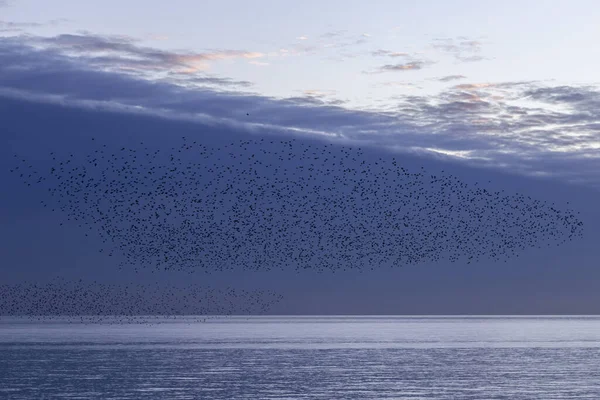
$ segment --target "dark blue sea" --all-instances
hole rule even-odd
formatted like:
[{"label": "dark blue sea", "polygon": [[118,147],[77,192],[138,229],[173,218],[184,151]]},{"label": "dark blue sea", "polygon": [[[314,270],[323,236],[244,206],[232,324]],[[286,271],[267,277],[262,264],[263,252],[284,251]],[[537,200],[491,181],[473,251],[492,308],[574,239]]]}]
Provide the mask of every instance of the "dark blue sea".
[{"label": "dark blue sea", "polygon": [[454,317],[220,317],[197,323],[197,318],[183,318],[150,325],[104,322],[100,324],[81,324],[58,319],[40,322],[6,317],[0,318],[0,399],[400,399],[600,399],[600,317]]}]

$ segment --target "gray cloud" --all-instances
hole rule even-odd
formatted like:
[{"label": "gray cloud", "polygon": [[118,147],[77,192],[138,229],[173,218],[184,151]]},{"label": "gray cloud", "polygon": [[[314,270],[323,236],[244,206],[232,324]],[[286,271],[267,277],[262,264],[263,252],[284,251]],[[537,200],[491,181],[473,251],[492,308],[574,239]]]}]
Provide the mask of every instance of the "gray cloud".
[{"label": "gray cloud", "polygon": [[332,97],[337,95],[337,91],[333,90],[316,90],[313,89],[309,90],[303,90],[302,92],[303,96],[299,97],[291,98],[286,99],[289,100],[304,101],[308,103],[324,105],[334,105],[341,106],[347,102],[343,100],[338,98]]},{"label": "gray cloud", "polygon": [[[45,24],[37,23],[23,23],[3,21],[0,20],[0,32],[8,33],[12,33],[21,32],[28,28],[33,28],[42,26]],[[2,6],[1,2],[0,6]]]},{"label": "gray cloud", "polygon": [[387,50],[379,49],[370,53],[374,56],[384,56],[396,58],[394,57],[408,57],[409,55],[408,53],[402,52],[394,52]]},{"label": "gray cloud", "polygon": [[467,77],[463,75],[449,75],[444,77],[436,78],[435,80],[443,82],[447,82],[457,80],[464,79]]},{"label": "gray cloud", "polygon": [[420,70],[424,68],[424,67],[434,63],[431,61],[425,60],[411,55],[405,52],[395,52],[384,49],[379,49],[369,53],[373,56],[378,57],[401,58],[408,60],[402,63],[388,64],[378,67],[376,71],[367,71],[364,73],[371,73],[394,72],[403,71]]},{"label": "gray cloud", "polygon": [[318,36],[320,38],[328,39],[336,37],[340,37],[346,34],[348,32],[345,30],[335,30],[337,31],[332,31],[326,32]]},{"label": "gray cloud", "polygon": [[459,37],[456,39],[451,38],[435,39],[432,47],[443,52],[451,54],[456,59],[463,62],[469,62],[480,61],[486,59],[481,54],[482,43],[480,41],[474,40],[464,37]]},{"label": "gray cloud", "polygon": [[411,62],[396,64],[390,64],[379,67],[379,72],[399,71],[420,70],[427,64],[423,61],[411,61]]},{"label": "gray cloud", "polygon": [[311,49],[313,53],[322,52],[328,54],[327,59],[338,62],[346,61],[349,58],[354,58],[364,54],[364,50],[358,50],[361,46],[369,42],[370,38],[370,34],[351,34],[344,30],[327,32],[317,37],[316,45]]},{"label": "gray cloud", "polygon": [[600,115],[600,93],[597,88],[590,86],[577,87],[565,86],[559,86],[557,87],[531,88],[527,90],[523,93],[526,98],[553,104],[561,104],[591,113],[596,116]]},{"label": "gray cloud", "polygon": [[[17,33],[26,31],[27,29],[36,28],[47,26],[54,26],[69,22],[68,20],[64,19],[55,19],[43,23],[33,22],[16,22],[4,21],[0,20],[0,33]],[[8,6],[8,3],[4,3],[5,6]],[[3,5],[0,3],[0,7]]]},{"label": "gray cloud", "polygon": [[169,73],[168,75],[169,81],[179,84],[183,86],[193,87],[197,85],[224,86],[249,88],[254,85],[251,81],[243,81],[220,77],[206,75],[202,76],[196,75],[190,78],[189,74]]},{"label": "gray cloud", "polygon": [[[235,82],[217,77],[196,77],[200,84],[209,82],[229,89],[185,85],[176,80],[187,81],[185,72],[156,79],[140,73],[142,67],[131,63],[136,75],[113,68],[120,62],[110,58],[99,61],[101,50],[117,48],[119,52],[142,55],[143,60],[169,64],[171,59],[159,50],[138,47],[135,42],[128,38],[88,39],[58,37],[54,40],[26,37],[0,38],[0,95],[81,107],[109,109],[129,113],[144,113],[170,118],[236,126],[252,131],[275,130],[307,135],[325,135],[350,144],[382,146],[399,151],[444,155],[477,165],[508,169],[519,173],[537,175],[545,173],[572,181],[600,185],[600,109],[599,105],[600,93],[597,88],[572,86],[547,87],[538,82],[466,83],[450,87],[434,96],[397,95],[393,109],[382,112],[347,109],[314,93],[286,99],[277,99],[253,93],[230,90]],[[39,47],[41,42],[52,45]]]},{"label": "gray cloud", "polygon": [[143,71],[150,72],[177,71],[183,73],[193,73],[207,68],[209,63],[217,60],[238,58],[245,59],[252,59],[264,57],[263,53],[238,50],[214,50],[201,53],[195,52],[183,52],[165,51],[139,45],[139,40],[123,36],[105,36],[86,33],[78,34],[64,34],[53,37],[45,38],[38,37],[28,39],[29,43],[77,56],[86,56],[86,62],[105,68],[133,69],[137,72]]}]

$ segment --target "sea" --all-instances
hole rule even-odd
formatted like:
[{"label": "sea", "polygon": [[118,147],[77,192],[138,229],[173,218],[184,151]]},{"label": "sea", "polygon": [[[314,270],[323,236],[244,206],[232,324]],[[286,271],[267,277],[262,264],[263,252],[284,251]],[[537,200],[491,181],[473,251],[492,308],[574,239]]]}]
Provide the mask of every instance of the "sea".
[{"label": "sea", "polygon": [[0,317],[0,399],[327,399],[600,399],[600,317],[594,316],[241,316],[199,318],[195,316],[174,319],[148,318],[148,324],[104,320],[100,323],[80,323],[58,318],[42,321],[11,317]]}]

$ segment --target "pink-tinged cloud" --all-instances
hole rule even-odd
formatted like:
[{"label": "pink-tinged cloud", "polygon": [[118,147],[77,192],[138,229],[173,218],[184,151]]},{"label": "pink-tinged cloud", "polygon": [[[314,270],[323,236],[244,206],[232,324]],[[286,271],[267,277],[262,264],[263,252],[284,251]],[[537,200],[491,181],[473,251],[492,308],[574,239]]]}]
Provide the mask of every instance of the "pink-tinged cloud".
[{"label": "pink-tinged cloud", "polygon": [[240,58],[245,59],[252,59],[264,57],[264,54],[256,52],[250,52],[230,50],[208,53],[186,54],[172,54],[172,58],[173,64],[183,66],[185,70],[192,72],[196,70],[203,70],[208,68],[208,62],[211,61]]},{"label": "pink-tinged cloud", "polygon": [[114,67],[135,70],[175,71],[189,74],[202,70],[206,70],[211,62],[229,59],[256,59],[266,56],[262,53],[238,50],[218,50],[200,53],[192,52],[187,53],[161,50],[137,45],[139,40],[124,36],[103,36],[84,33],[76,35],[72,34],[65,34],[50,38],[41,38],[36,40],[37,44],[47,47],[57,49],[75,56],[93,56],[97,63],[104,64],[107,68]]}]

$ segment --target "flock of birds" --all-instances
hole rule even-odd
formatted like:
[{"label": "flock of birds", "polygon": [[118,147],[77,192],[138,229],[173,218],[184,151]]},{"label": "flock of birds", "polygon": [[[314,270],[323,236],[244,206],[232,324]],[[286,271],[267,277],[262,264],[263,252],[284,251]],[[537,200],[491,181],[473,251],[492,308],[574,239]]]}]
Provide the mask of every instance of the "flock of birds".
[{"label": "flock of birds", "polygon": [[185,140],[181,146],[163,154],[161,150],[122,148],[110,153],[104,145],[78,161],[72,154],[43,173],[16,169],[28,183],[48,184],[47,189],[58,202],[53,208],[65,212],[68,219],[81,227],[98,232],[105,247],[98,250],[112,255],[118,250],[134,267],[152,267],[167,270],[211,271],[236,268],[259,269],[285,268],[331,270],[413,264],[445,258],[475,262],[482,257],[497,259],[518,256],[518,251],[531,247],[558,245],[582,234],[582,224],[573,212],[560,210],[544,202],[520,195],[505,195],[467,184],[450,175],[430,175],[423,172],[411,173],[391,157],[373,161],[361,160],[361,149],[297,143],[293,141],[262,141],[245,140],[216,149]]},{"label": "flock of birds", "polygon": [[100,252],[116,258],[123,268],[195,272],[209,272],[238,269],[257,270],[285,269],[326,271],[365,270],[446,260],[473,263],[485,258],[506,261],[526,248],[556,246],[583,235],[583,224],[573,211],[560,209],[549,203],[521,195],[510,195],[468,184],[449,174],[428,174],[424,170],[408,171],[393,157],[365,157],[362,149],[290,140],[242,140],[213,147],[183,138],[180,146],[166,150],[141,143],[137,146],[113,148],[92,139],[93,149],[87,154],[50,154],[54,165],[38,171],[25,159],[18,159],[12,172],[18,174],[26,185],[39,185],[50,196],[40,202],[67,218],[61,223],[78,225],[84,235],[99,235]]},{"label": "flock of birds", "polygon": [[57,319],[69,322],[121,324],[131,323],[155,324],[184,318],[186,322],[203,322],[216,316],[243,315],[253,315],[263,313],[282,299],[281,295],[269,290],[258,290],[250,291],[228,287],[224,289],[199,286],[194,284],[180,285],[168,285],[163,282],[155,282],[151,284],[130,283],[126,284],[108,284],[104,283],[67,280],[63,278],[57,278],[48,283],[39,284],[35,283],[0,284],[0,315],[26,317],[35,321]]}]

